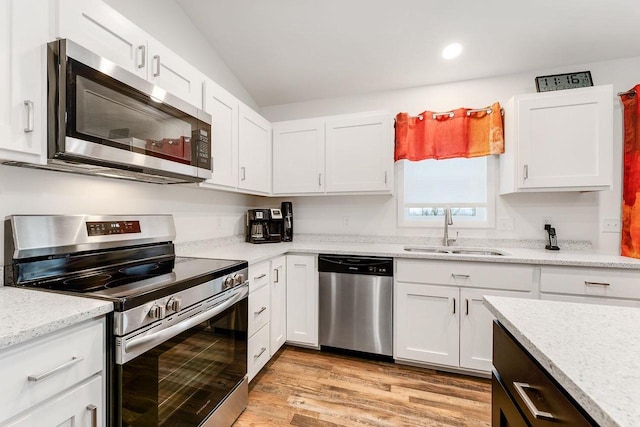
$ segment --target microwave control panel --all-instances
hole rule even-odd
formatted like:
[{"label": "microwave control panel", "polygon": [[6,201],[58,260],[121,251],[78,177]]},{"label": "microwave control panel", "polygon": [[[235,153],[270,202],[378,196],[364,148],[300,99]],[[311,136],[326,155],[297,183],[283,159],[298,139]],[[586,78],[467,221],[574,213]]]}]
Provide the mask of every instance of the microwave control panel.
[{"label": "microwave control panel", "polygon": [[209,136],[207,130],[203,129],[198,129],[192,133],[192,141],[196,143],[194,144],[196,152],[196,166],[202,168],[207,169],[211,169],[211,160],[210,143]]}]

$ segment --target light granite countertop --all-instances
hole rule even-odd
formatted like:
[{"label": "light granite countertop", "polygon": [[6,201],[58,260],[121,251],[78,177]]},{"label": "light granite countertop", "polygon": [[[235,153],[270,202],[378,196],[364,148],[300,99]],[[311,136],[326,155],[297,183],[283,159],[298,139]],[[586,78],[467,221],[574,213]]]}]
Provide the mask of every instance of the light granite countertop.
[{"label": "light granite countertop", "polygon": [[[404,250],[405,246],[416,246],[402,244],[327,242],[309,241],[282,243],[254,244],[231,242],[221,245],[213,241],[209,244],[205,241],[177,244],[177,251],[180,255],[197,257],[247,260],[251,265],[286,253],[315,254],[323,253],[356,255],[379,256],[402,258],[448,260],[550,265],[578,266],[587,267],[604,267],[626,269],[640,269],[640,260],[626,257],[602,254],[588,250],[570,250],[550,251],[542,249],[490,247],[498,250],[505,255],[493,256],[466,254],[432,253],[409,252]],[[460,246],[452,246],[448,249],[460,249]]]},{"label": "light granite countertop", "polygon": [[70,296],[42,291],[0,286],[0,349],[4,348],[41,336],[92,318],[98,317],[113,311],[113,303],[95,299]]},{"label": "light granite countertop", "polygon": [[640,415],[640,308],[623,307],[538,300],[485,296],[485,305],[502,324],[547,371],[583,408],[601,426],[637,426]]}]

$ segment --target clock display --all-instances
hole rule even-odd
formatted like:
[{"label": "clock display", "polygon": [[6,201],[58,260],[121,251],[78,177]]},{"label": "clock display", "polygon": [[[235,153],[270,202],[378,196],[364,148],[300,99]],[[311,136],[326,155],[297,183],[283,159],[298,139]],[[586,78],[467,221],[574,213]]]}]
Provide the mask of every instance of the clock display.
[{"label": "clock display", "polygon": [[537,92],[542,92],[576,88],[593,86],[592,78],[590,71],[584,71],[582,72],[569,73],[543,76],[539,76],[535,78]]}]

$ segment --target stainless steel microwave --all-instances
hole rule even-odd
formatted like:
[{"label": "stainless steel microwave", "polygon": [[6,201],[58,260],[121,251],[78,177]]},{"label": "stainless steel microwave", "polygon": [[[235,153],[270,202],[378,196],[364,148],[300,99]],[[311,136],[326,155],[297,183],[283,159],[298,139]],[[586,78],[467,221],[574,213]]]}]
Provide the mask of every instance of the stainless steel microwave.
[{"label": "stainless steel microwave", "polygon": [[59,39],[47,45],[48,96],[47,117],[48,162],[45,168],[79,173],[99,175],[159,183],[176,183],[199,182],[211,177],[211,116],[203,111],[130,72],[67,39]]}]

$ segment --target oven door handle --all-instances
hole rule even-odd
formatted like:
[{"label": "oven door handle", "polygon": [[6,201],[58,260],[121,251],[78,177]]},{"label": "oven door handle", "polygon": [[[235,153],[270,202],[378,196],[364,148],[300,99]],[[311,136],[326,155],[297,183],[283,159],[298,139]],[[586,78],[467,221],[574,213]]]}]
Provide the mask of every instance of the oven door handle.
[{"label": "oven door handle", "polygon": [[156,333],[133,339],[127,341],[124,346],[124,353],[130,353],[135,352],[137,348],[144,347],[152,348],[177,335],[221,313],[248,295],[248,286],[243,286],[238,291],[223,302],[207,310]]}]

